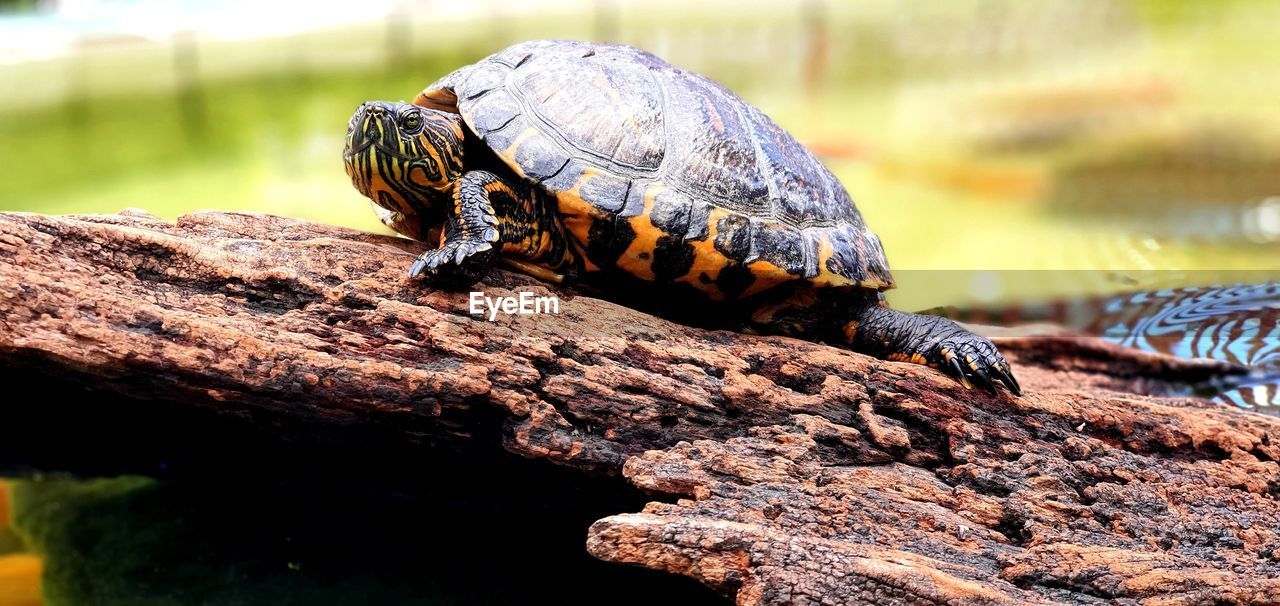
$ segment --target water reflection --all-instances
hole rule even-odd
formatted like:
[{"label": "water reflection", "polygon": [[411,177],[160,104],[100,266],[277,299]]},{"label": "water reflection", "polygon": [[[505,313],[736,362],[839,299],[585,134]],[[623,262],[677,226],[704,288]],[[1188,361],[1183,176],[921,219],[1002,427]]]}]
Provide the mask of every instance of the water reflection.
[{"label": "water reflection", "polygon": [[1280,415],[1280,282],[1221,286],[1199,286],[1138,291],[1109,297],[1066,299],[1041,304],[976,310],[948,310],[950,316],[973,321],[1013,323],[1051,322],[1125,346],[1187,358],[1205,358],[1228,362],[1250,368],[1249,374],[1228,384],[1215,385],[1209,395],[1216,401],[1245,408],[1268,410]]},{"label": "water reflection", "polygon": [[1145,291],[1114,297],[1104,303],[1101,315],[1085,328],[1119,344],[1180,356],[1218,359],[1252,367],[1280,370],[1280,283],[1221,287],[1191,287],[1169,290]]},{"label": "water reflection", "polygon": [[1104,312],[1087,329],[1120,344],[1184,357],[1205,358],[1232,362],[1253,369],[1246,379],[1220,389],[1213,397],[1216,402],[1247,408],[1268,408],[1280,414],[1280,282],[1220,287],[1190,287],[1172,290],[1146,291],[1113,298],[1105,303]]}]

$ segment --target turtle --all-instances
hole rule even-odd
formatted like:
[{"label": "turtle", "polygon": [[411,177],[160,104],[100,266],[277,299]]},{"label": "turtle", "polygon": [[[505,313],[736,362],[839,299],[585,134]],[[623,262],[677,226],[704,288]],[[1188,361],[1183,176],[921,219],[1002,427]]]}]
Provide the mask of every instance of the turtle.
[{"label": "turtle", "polygon": [[998,383],[1022,395],[1009,364],[990,341],[945,318],[901,312],[889,308],[883,292],[895,286],[881,241],[868,227],[844,186],[815,156],[765,114],[713,80],[672,65],[649,52],[625,45],[565,40],[539,40],[516,44],[438,79],[409,102],[369,101],[359,106],[348,123],[344,154],[347,173],[386,226],[408,237],[436,245],[413,261],[408,274],[438,288],[466,288],[500,262],[544,280],[595,285],[624,284],[670,302],[674,308],[709,308],[744,331],[833,343],[884,359],[922,364],[942,370],[967,387],[976,384],[995,395]]}]

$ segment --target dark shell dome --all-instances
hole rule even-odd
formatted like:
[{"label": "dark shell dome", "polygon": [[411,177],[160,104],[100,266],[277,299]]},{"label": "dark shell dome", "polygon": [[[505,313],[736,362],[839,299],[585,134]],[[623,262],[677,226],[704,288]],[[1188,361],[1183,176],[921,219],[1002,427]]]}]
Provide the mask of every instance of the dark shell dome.
[{"label": "dark shell dome", "polygon": [[716,238],[715,249],[728,260],[747,266],[767,283],[801,279],[825,286],[893,287],[880,240],[869,230],[845,188],[813,154],[767,116],[715,81],[673,66],[647,52],[626,46],[572,41],[535,41],[518,44],[446,76],[419,95],[416,104],[460,113],[467,125],[518,173],[560,196],[583,200],[591,209],[621,218],[642,217],[638,230],[653,226],[689,241],[713,238],[731,223],[733,239]]}]

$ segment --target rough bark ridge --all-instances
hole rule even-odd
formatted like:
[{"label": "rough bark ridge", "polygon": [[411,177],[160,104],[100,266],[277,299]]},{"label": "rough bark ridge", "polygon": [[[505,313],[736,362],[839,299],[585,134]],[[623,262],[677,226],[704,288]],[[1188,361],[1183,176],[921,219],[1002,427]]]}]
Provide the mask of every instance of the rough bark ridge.
[{"label": "rough bark ridge", "polygon": [[264,215],[198,212],[168,223],[137,211],[107,216],[0,215],[0,365],[95,385],[138,398],[278,424],[280,431],[318,431],[443,448],[496,434],[507,451],[593,473],[622,473],[632,484],[667,500],[596,522],[586,546],[597,557],[691,576],[747,604],[818,603],[1044,604],[1105,602],[1155,604],[1280,603],[1280,419],[1145,394],[1175,378],[1199,378],[1226,370],[1222,365],[1174,360],[1062,335],[1000,340],[1029,394],[1020,399],[968,391],[928,368],[882,361],[814,343],[696,330],[501,271],[482,288],[493,297],[524,290],[561,296],[558,316],[499,316],[495,323],[467,315],[467,293],[433,291],[403,279],[417,243]]}]

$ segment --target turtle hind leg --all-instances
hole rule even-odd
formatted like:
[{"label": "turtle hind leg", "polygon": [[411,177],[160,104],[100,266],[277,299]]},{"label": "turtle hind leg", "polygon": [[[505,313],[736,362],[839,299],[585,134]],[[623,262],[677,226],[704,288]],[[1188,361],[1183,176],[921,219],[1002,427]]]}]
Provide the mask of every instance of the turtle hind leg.
[{"label": "turtle hind leg", "polygon": [[940,369],[968,387],[971,382],[994,394],[996,390],[995,381],[1002,382],[1014,395],[1021,395],[1021,388],[1012,374],[1010,365],[988,339],[974,334],[947,318],[906,313],[888,308],[881,294],[873,292],[844,311],[846,319],[840,328],[842,339],[851,349],[888,360],[917,363]]},{"label": "turtle hind leg", "polygon": [[805,285],[783,286],[761,294],[749,317],[740,330],[752,334],[781,335],[813,341],[823,339],[829,332],[829,319],[835,309],[831,300],[816,289]]}]

